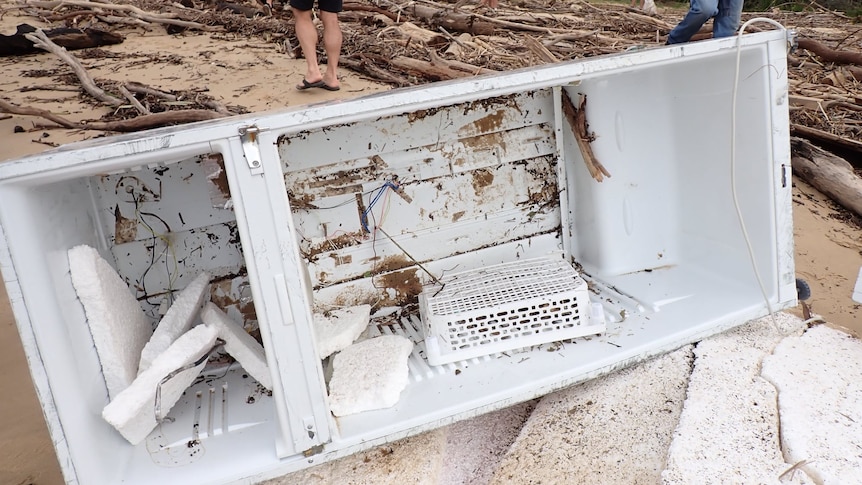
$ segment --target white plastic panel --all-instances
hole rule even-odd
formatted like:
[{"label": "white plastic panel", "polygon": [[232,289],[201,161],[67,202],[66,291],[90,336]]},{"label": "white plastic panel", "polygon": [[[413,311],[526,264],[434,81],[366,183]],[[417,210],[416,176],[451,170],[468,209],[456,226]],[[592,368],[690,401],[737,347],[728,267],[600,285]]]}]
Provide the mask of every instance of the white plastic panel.
[{"label": "white plastic panel", "polygon": [[[585,60],[398,91],[363,98],[92,141],[0,166],[0,263],[34,379],[65,476],[70,483],[249,482],[278,475],[540,395],[617,369],[794,303],[790,190],[781,170],[789,161],[784,32],[767,32],[743,37],[736,139],[739,200],[769,301],[759,293],[729,197],[729,106],[736,39],[717,40]],[[64,251],[75,244],[90,243],[111,256],[132,287],[162,250],[141,223],[127,243],[116,244],[116,207],[125,220],[144,211],[158,215],[170,229],[182,270],[170,271],[173,257],[161,261],[142,295],[178,288],[197,268],[216,269],[223,279],[214,285],[213,298],[235,304],[236,318],[257,318],[276,386],[271,396],[258,394],[237,369],[211,376],[191,389],[148,444],[131,447],[98,416],[107,399],[84,316],[69,280]],[[597,338],[577,339],[429,368],[413,301],[432,276],[561,251],[584,270],[592,302],[603,306],[609,330]],[[372,302],[377,312],[372,333],[401,333],[417,343],[409,362],[411,380],[396,407],[335,419],[328,413],[323,375],[310,329],[312,308]],[[586,94],[594,151],[613,176],[600,184],[589,177],[560,109],[561,92]],[[364,236],[358,211],[388,180],[402,189],[383,193],[369,221],[383,229]],[[131,173],[133,193],[146,186],[151,199],[136,209],[120,181]],[[244,150],[252,143],[260,163],[251,170]],[[213,157],[223,159],[223,174],[213,175]],[[249,128],[257,134],[241,142],[240,131]],[[219,407],[227,383],[226,408]]]}]

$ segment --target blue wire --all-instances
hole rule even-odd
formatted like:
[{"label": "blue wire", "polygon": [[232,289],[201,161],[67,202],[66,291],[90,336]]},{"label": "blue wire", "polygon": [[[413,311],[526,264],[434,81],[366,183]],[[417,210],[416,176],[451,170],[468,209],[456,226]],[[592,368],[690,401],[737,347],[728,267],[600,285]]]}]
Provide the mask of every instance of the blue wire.
[{"label": "blue wire", "polygon": [[396,191],[400,188],[396,185],[389,181],[386,181],[383,186],[379,189],[377,193],[373,198],[366,209],[362,214],[361,219],[361,223],[365,231],[370,233],[367,223],[367,216],[386,189],[389,188]]}]

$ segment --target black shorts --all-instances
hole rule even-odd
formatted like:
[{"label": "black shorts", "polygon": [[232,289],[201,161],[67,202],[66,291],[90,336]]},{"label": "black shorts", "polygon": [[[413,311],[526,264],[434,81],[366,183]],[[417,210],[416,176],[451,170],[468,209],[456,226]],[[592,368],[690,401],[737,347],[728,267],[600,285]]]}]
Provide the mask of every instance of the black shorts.
[{"label": "black shorts", "polygon": [[[317,0],[318,8],[323,11],[334,13],[340,13],[343,9],[343,0]],[[290,6],[298,10],[305,11],[311,10],[313,8],[315,0],[290,0]]]}]

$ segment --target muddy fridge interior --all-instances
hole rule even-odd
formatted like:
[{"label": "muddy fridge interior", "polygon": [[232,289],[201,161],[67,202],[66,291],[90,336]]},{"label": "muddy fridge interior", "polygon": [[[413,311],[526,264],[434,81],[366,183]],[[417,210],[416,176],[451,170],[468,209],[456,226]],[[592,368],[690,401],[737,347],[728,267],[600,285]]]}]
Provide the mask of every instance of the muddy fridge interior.
[{"label": "muddy fridge interior", "polygon": [[[595,377],[795,303],[790,190],[785,31],[744,35],[737,53],[736,38],[660,48],[395,91],[351,100],[91,141],[0,166],[1,267],[34,381],[66,480],[75,483],[150,483],[159,480],[213,483],[262,480],[519,402]],[[201,373],[140,443],[132,444],[101,416],[110,399],[105,368],[71,274],[68,250],[82,245],[91,246],[118,276],[152,330],[202,272],[208,281],[203,298],[263,348],[267,387],[216,341],[205,349]],[[371,308],[359,341],[397,334],[411,343],[405,381],[392,406],[337,416],[331,412],[332,357],[321,359],[314,317],[365,304]],[[565,300],[566,325],[544,305],[531,306],[516,298],[494,300],[471,323],[432,327],[420,307],[471,275],[486,289],[470,293],[472,300],[494,293],[487,276],[499,268],[515,268],[516,276],[500,280],[511,287],[530,278],[547,281],[542,265],[562,262],[584,282],[577,299]],[[589,171],[575,111],[583,109],[590,152],[608,173],[600,182]],[[500,314],[538,315],[512,333]],[[120,325],[114,349],[133,348]]]}]

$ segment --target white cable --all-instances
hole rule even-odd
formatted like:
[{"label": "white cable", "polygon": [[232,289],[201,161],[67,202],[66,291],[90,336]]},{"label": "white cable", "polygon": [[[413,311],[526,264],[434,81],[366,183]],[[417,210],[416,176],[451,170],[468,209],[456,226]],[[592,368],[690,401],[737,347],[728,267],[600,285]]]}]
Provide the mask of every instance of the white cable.
[{"label": "white cable", "polygon": [[736,211],[753,269],[760,289],[768,310],[769,314],[773,313],[772,307],[759,271],[757,265],[756,259],[739,204],[737,195],[735,171],[736,161],[736,110],[738,91],[741,51],[741,38],[746,28],[751,24],[757,22],[763,22],[768,23],[786,32],[785,27],[776,21],[767,18],[757,17],[747,21],[741,26],[737,36],[737,50],[734,79],[732,94],[731,133],[731,147],[730,172],[733,204]]}]

